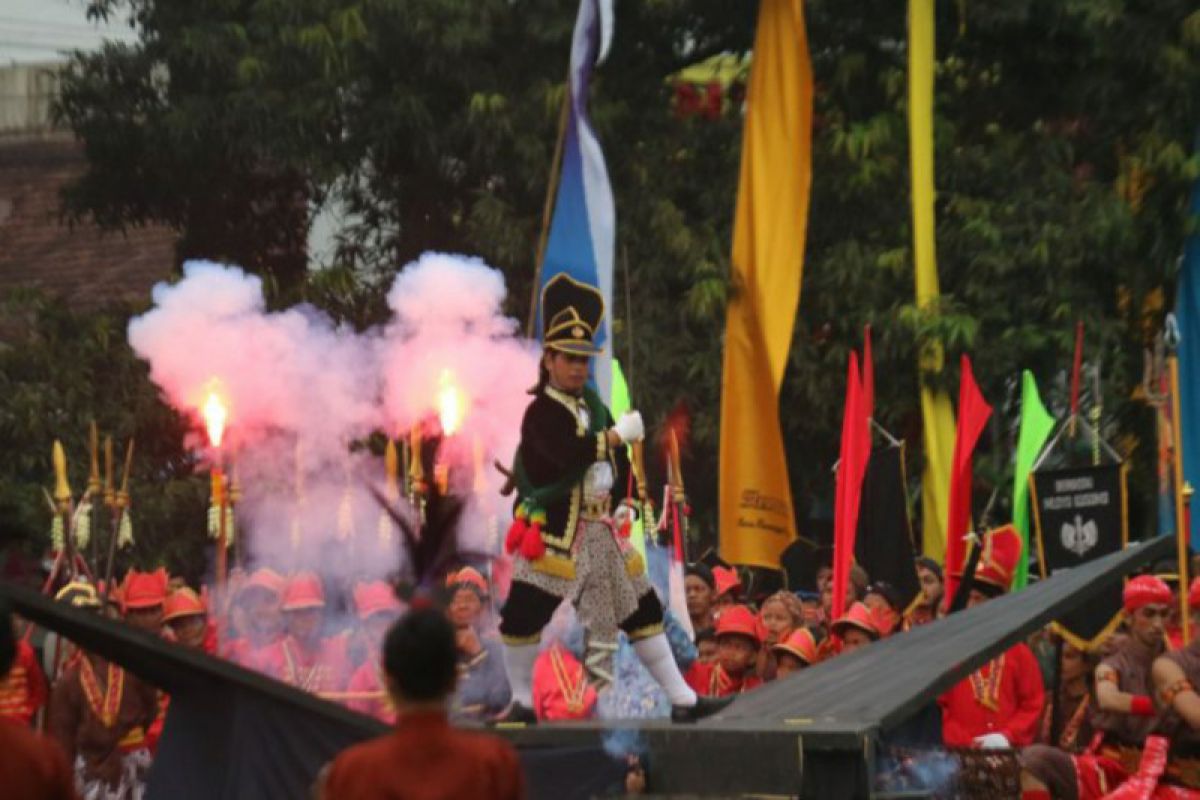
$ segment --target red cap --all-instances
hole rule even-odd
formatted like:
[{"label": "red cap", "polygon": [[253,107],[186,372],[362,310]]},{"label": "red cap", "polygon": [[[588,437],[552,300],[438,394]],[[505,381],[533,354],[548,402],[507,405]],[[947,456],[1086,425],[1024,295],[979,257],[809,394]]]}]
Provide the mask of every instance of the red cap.
[{"label": "red cap", "polygon": [[881,634],[876,617],[864,603],[854,602],[846,613],[832,624],[831,631],[841,637],[847,627],[853,627],[865,632],[874,639],[879,639]]},{"label": "red cap", "polygon": [[989,531],[985,534],[983,548],[975,574],[975,580],[998,588],[1006,592],[1010,589],[1021,554],[1022,545],[1020,535],[1011,524]]},{"label": "red cap", "polygon": [[743,587],[735,570],[718,566],[713,569],[713,573],[716,591],[715,596],[719,597],[731,592],[737,591],[741,591]]},{"label": "red cap", "polygon": [[123,610],[152,608],[163,604],[166,598],[167,588],[169,579],[165,569],[161,568],[153,572],[147,573],[130,570],[126,575],[122,589]]},{"label": "red cap", "polygon": [[817,645],[813,636],[807,628],[802,627],[791,634],[785,642],[773,646],[772,650],[778,653],[787,653],[793,655],[807,665],[814,665],[818,660]]},{"label": "red cap", "polygon": [[1170,587],[1161,579],[1152,575],[1140,575],[1128,581],[1123,589],[1123,605],[1126,612],[1131,613],[1145,606],[1156,604],[1169,606],[1172,602],[1173,597]]},{"label": "red cap", "polygon": [[717,620],[715,633],[717,637],[725,635],[740,635],[750,638],[757,644],[761,644],[757,615],[745,606],[737,605],[724,609]]},{"label": "red cap", "polygon": [[187,616],[203,615],[207,613],[203,600],[191,588],[183,587],[172,592],[165,600],[163,622]]},{"label": "red cap", "polygon": [[260,568],[250,575],[241,588],[242,593],[252,589],[259,589],[281,597],[286,585],[286,579],[278,573],[268,568]]},{"label": "red cap", "polygon": [[358,617],[364,620],[377,613],[384,612],[392,612],[398,615],[403,609],[391,586],[381,580],[371,582],[355,584],[353,594]]},{"label": "red cap", "polygon": [[301,572],[293,575],[289,581],[283,594],[282,610],[287,611],[320,608],[325,607],[325,600],[322,583],[319,577],[311,572]]},{"label": "red cap", "polygon": [[467,566],[456,572],[453,571],[448,574],[446,580],[446,586],[450,588],[455,588],[466,585],[473,588],[483,595],[488,595],[488,585],[486,580],[482,574],[477,570],[469,566]]},{"label": "red cap", "polygon": [[1189,608],[1200,610],[1200,577],[1193,580],[1189,588],[1188,599]]}]

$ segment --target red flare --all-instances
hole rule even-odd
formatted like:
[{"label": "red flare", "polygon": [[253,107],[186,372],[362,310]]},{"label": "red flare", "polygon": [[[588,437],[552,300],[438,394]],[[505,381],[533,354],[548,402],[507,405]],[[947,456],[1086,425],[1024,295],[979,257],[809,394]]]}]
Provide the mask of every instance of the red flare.
[{"label": "red flare", "polygon": [[621,525],[618,530],[618,534],[621,538],[626,539],[630,538],[632,527],[632,522],[630,519],[626,519]]}]

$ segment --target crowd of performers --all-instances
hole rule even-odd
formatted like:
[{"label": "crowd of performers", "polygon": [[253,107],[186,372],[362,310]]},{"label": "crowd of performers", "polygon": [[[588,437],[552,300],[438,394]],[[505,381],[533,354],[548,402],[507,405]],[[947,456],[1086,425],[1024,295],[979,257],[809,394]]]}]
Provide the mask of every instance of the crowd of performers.
[{"label": "crowd of performers", "polygon": [[[949,748],[1005,751],[1019,762],[1025,798],[1200,797],[1200,753],[1200,640],[1183,647],[1174,576],[1139,575],[1126,582],[1122,624],[1096,651],[1082,651],[1047,631],[1006,651],[939,697],[944,745]],[[284,576],[262,567],[247,575],[233,573],[227,603],[216,603],[164,572],[130,572],[110,591],[77,579],[57,592],[58,601],[117,619],[183,647],[196,648],[391,724],[395,713],[384,687],[379,653],[385,632],[407,610],[392,585],[381,581],[327,587],[310,571]],[[937,619],[945,607],[942,566],[923,557],[916,564],[923,592],[906,608],[899,607],[895,591],[855,568],[845,613],[832,614],[829,568],[817,572],[817,592],[777,591],[750,604],[735,570],[696,563],[686,569],[687,622],[662,612],[672,659],[689,687],[700,697],[732,697]],[[19,640],[14,667],[0,686],[0,720],[43,729],[60,744],[75,768],[77,786],[82,798],[137,798],[150,766],[170,698],[109,661],[50,637],[38,655],[28,640]],[[608,659],[595,658],[583,626],[564,606],[563,622],[550,624],[533,665],[530,709],[538,721],[668,716],[672,699],[638,660],[632,637],[622,633]],[[514,704],[490,581],[468,566],[447,575],[437,601],[456,632],[459,678],[449,715],[461,722],[490,722],[510,717]],[[976,606],[1004,593],[1010,584],[1020,548],[1015,532],[1007,526],[987,534],[967,605]],[[1186,598],[1200,625],[1200,583],[1197,579]]]}]

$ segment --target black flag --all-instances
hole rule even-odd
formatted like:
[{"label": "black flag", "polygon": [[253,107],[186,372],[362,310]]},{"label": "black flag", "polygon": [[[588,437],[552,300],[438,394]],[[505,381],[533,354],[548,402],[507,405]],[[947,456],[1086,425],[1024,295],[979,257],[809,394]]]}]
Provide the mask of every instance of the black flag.
[{"label": "black flag", "polygon": [[871,581],[887,581],[898,591],[903,609],[909,606],[921,589],[916,571],[911,525],[907,506],[904,461],[904,445],[879,447],[872,451],[863,485],[855,548],[856,560],[866,571]]},{"label": "black flag", "polygon": [[[1031,500],[1041,575],[1043,579],[1060,570],[1075,567],[1123,548],[1128,539],[1125,467],[1120,464],[1036,472],[1030,475]],[[1084,607],[1058,620],[1055,625],[1065,639],[1081,649],[1093,649],[1118,624],[1122,601],[1122,583],[1117,581]]]}]

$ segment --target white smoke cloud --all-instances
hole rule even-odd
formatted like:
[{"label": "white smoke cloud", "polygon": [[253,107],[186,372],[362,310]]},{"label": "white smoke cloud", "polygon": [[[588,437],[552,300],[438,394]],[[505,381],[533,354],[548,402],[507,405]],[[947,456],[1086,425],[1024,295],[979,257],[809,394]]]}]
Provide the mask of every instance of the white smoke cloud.
[{"label": "white smoke cloud", "polygon": [[228,431],[221,455],[233,463],[243,492],[238,514],[240,530],[249,540],[251,561],[283,569],[314,568],[330,579],[378,577],[398,567],[399,548],[380,538],[379,509],[366,487],[384,485],[384,460],[349,446],[377,430],[401,440],[416,425],[428,436],[440,435],[439,398],[449,392],[462,408],[461,426],[442,445],[438,458],[453,469],[454,485],[474,495],[462,527],[470,549],[488,548],[508,522],[506,504],[496,493],[499,479],[490,466],[493,458],[508,462],[517,443],[520,421],[537,369],[537,345],[517,337],[517,323],[501,312],[506,293],[503,276],[477,258],[428,253],[400,271],[387,297],[395,318],[380,328],[358,333],[309,306],[267,311],[260,280],[236,267],[201,261],[186,262],[180,282],[155,286],[152,309],[130,322],[127,338],[169,403],[196,423],[190,446],[212,458],[198,412],[214,385],[228,407]]}]

